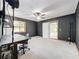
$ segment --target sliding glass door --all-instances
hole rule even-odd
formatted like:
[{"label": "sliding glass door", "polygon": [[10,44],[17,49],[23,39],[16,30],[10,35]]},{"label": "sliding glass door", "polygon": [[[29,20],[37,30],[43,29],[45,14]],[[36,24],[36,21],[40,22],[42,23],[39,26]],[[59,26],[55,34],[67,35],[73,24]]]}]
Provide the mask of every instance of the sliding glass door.
[{"label": "sliding glass door", "polygon": [[58,21],[54,21],[50,22],[44,22],[42,27],[44,28],[42,28],[43,32],[42,30],[43,34],[43,38],[49,38],[58,39]]},{"label": "sliding glass door", "polygon": [[58,39],[58,21],[52,21],[54,22],[50,22],[50,38]]},{"label": "sliding glass door", "polygon": [[49,25],[51,23],[48,22],[43,23],[43,24],[42,28],[43,26],[42,30],[43,34],[43,38],[50,38],[50,34]]}]

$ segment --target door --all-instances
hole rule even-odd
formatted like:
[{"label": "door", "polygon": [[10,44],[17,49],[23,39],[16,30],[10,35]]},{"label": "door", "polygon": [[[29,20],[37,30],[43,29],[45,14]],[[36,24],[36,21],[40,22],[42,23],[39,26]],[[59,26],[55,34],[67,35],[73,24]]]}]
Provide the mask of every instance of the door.
[{"label": "door", "polygon": [[49,26],[49,22],[46,22],[42,24],[42,28],[43,38],[49,38],[49,31],[50,33]]},{"label": "door", "polygon": [[54,21],[50,23],[50,38],[58,39],[58,21]]}]

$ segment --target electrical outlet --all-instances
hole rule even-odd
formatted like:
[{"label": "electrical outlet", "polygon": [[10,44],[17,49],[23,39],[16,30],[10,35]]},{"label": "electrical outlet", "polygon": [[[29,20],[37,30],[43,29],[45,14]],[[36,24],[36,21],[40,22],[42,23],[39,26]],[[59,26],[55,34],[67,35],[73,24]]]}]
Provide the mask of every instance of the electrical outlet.
[{"label": "electrical outlet", "polygon": [[68,37],[68,40],[70,40],[70,37]]}]

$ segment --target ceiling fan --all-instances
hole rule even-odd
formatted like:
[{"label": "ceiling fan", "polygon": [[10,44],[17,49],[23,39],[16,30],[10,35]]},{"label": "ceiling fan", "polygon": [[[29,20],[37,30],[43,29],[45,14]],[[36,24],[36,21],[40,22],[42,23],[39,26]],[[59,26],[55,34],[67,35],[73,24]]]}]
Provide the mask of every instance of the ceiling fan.
[{"label": "ceiling fan", "polygon": [[[31,12],[32,15],[28,15],[31,17],[35,17],[37,19],[45,19],[47,15],[52,14],[51,12],[53,8],[54,10],[58,9],[59,6],[63,5],[63,2],[65,1],[62,0],[60,1],[59,1],[55,3],[53,3],[49,5],[42,9],[38,10],[37,9],[32,11]],[[61,4],[57,4],[61,2],[62,2]],[[54,11],[53,10],[53,12],[54,12]]]},{"label": "ceiling fan", "polygon": [[[52,16],[58,15],[57,11],[60,13],[62,12],[60,10],[65,11],[66,9],[69,9],[69,7],[72,7],[73,5],[72,6],[71,5],[69,5],[71,3],[72,0],[66,1],[66,0],[59,0],[55,2],[47,5],[42,6],[42,7],[40,6],[40,8],[36,6],[37,5],[27,4],[28,6],[26,10],[25,9],[21,9],[21,11],[17,11],[18,13],[17,14],[22,14],[22,15],[25,15],[25,17],[27,17],[27,19],[33,19],[33,18],[38,20],[38,19],[47,19],[49,17],[50,19]],[[72,3],[75,1],[77,2],[77,0],[75,0]],[[63,5],[65,6],[63,7]],[[70,6],[68,7],[68,5]],[[25,0],[24,1],[25,2]],[[62,9],[62,8],[64,8]],[[27,1],[26,1],[27,2]],[[30,3],[30,2],[29,2]],[[65,2],[65,3],[64,3]],[[26,13],[25,13],[26,12]]]},{"label": "ceiling fan", "polygon": [[44,19],[46,15],[47,14],[40,12],[34,12],[33,15],[35,17],[38,19]]}]

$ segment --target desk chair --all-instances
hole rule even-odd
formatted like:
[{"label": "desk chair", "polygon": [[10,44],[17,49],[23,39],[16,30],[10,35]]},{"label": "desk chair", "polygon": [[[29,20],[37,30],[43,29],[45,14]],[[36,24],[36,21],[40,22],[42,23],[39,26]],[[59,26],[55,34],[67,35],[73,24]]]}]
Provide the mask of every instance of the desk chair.
[{"label": "desk chair", "polygon": [[11,59],[11,50],[9,50],[7,45],[2,45],[1,50],[1,59]]},{"label": "desk chair", "polygon": [[[19,45],[19,51],[23,50],[23,52],[21,53],[25,54],[26,50],[30,50],[30,48],[28,48],[28,41],[24,42],[20,44]],[[29,37],[29,34],[26,34],[26,37]],[[31,39],[31,38],[30,37],[30,39]]]},{"label": "desk chair", "polygon": [[25,54],[26,50],[30,50],[30,48],[28,48],[28,44],[25,43],[21,44],[20,43],[19,50],[20,52],[22,49],[22,53]]}]

